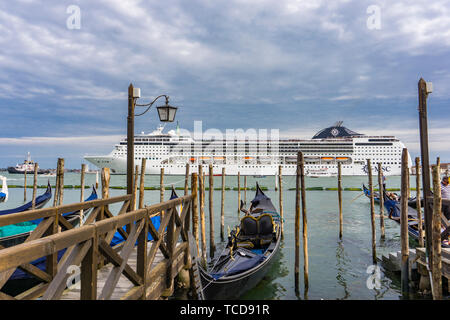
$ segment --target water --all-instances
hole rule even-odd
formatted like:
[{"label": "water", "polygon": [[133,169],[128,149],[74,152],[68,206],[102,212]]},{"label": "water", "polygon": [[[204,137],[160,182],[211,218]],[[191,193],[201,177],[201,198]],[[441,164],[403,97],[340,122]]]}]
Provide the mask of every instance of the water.
[{"label": "water", "polygon": [[[303,269],[302,230],[300,230],[300,293],[296,295],[294,281],[295,237],[294,233],[295,217],[295,191],[287,190],[295,187],[295,177],[285,176],[283,180],[283,196],[285,227],[279,260],[273,265],[269,273],[258,286],[244,295],[241,299],[278,299],[282,300],[303,299],[336,299],[395,300],[401,298],[399,277],[390,274],[381,269],[381,289],[369,289],[366,282],[370,275],[366,270],[372,265],[370,207],[369,201],[364,195],[360,196],[363,191],[343,191],[343,240],[339,240],[339,224],[337,191],[306,191],[306,202],[308,226],[309,272],[309,289],[306,295],[303,286]],[[379,219],[377,216],[377,256],[387,253],[400,250],[400,229],[398,223],[385,218],[386,237],[384,241],[380,241]],[[238,223],[237,212],[237,191],[225,191],[225,232]],[[247,187],[254,187],[256,182],[270,190],[264,192],[271,198],[274,205],[278,207],[278,191],[274,191],[276,177],[255,178],[248,176]],[[0,205],[0,210],[16,207],[23,204],[23,188],[9,188],[9,198],[7,202]],[[215,190],[213,199],[214,205],[215,243],[220,242],[220,215],[221,191]],[[306,177],[306,187],[322,186],[330,188],[337,187],[337,177],[310,178]],[[184,176],[165,176],[164,181],[166,186],[165,199],[169,199],[171,186],[184,187]],[[342,181],[343,188],[352,187],[361,188],[363,183],[367,184],[367,177],[349,177],[343,176]],[[64,189],[64,204],[78,202],[80,198],[80,189]],[[150,205],[159,202],[160,190],[145,190],[145,204]],[[80,185],[80,175],[76,173],[65,173],[64,185]],[[8,179],[8,185],[23,185],[23,176],[2,172]],[[126,175],[111,175],[110,186],[126,186]],[[159,176],[145,176],[145,187],[159,187]],[[400,188],[400,177],[387,177],[387,188]],[[206,191],[205,208],[207,242],[209,237],[208,191]],[[38,185],[46,185],[48,180],[55,186],[55,177],[38,176]],[[227,176],[226,186],[232,188],[237,186],[237,176]],[[87,174],[85,180],[86,186],[92,186],[96,180],[96,174]],[[125,189],[110,189],[110,197],[127,194]],[[214,188],[221,187],[221,177],[214,177]],[[247,189],[247,204],[253,197],[255,192]],[[31,200],[32,190],[30,187],[27,191],[27,201]],[[27,175],[28,186],[32,184],[33,175]],[[90,194],[90,189],[85,189],[85,198]],[[411,187],[415,187],[415,179],[411,179]],[[45,189],[38,189],[38,195],[42,194]],[[113,207],[113,212],[117,212],[119,206]],[[183,194],[183,190],[177,190],[179,195]],[[244,192],[241,190],[241,198],[244,199]],[[241,176],[241,187],[245,178]],[[376,207],[377,215],[380,210]],[[47,206],[52,204],[52,199]]]}]

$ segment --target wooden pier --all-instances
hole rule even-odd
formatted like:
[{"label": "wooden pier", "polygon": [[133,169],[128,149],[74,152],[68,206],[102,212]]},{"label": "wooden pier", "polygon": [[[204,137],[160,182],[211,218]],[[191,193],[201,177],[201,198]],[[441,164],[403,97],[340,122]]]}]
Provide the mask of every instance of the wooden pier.
[{"label": "wooden pier", "polygon": [[[0,226],[14,224],[43,218],[42,222],[37,226],[23,243],[7,248],[0,248],[0,288],[2,288],[17,268],[21,269],[41,282],[14,296],[0,292],[0,300],[19,300],[38,299],[47,300],[70,299],[97,300],[120,299],[158,299],[170,296],[174,290],[174,278],[183,270],[188,270],[191,275],[196,274],[191,266],[196,266],[196,256],[192,256],[189,242],[191,213],[197,200],[196,193],[136,210],[129,211],[134,194],[28,211],[0,217]],[[83,226],[74,228],[62,215],[80,209],[84,210],[87,219]],[[30,262],[45,256],[46,264],[45,271],[36,267]],[[109,245],[117,230],[125,240],[116,246]],[[123,204],[117,214],[110,213],[109,204]],[[160,215],[160,225],[157,229],[150,219]],[[78,270],[79,285],[73,280],[73,270]],[[58,254],[64,251],[62,257],[58,260]],[[197,279],[193,276],[191,283],[195,283]],[[125,225],[131,225],[128,233]],[[176,209],[181,206],[181,213]],[[148,235],[153,239],[148,242]]]}]

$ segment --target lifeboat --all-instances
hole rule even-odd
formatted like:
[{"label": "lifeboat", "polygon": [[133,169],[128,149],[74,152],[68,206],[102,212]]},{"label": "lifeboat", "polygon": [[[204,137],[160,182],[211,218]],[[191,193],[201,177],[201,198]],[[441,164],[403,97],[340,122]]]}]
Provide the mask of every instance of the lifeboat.
[{"label": "lifeboat", "polygon": [[336,159],[333,157],[321,157],[322,160],[327,160],[327,161]]},{"label": "lifeboat", "polygon": [[199,158],[202,160],[208,160],[211,158],[209,157],[203,157],[203,156]]},{"label": "lifeboat", "polygon": [[245,160],[253,160],[253,157],[244,157]]},{"label": "lifeboat", "polygon": [[214,160],[224,160],[224,157],[214,157]]},{"label": "lifeboat", "polygon": [[345,161],[349,159],[348,157],[336,157],[336,160],[343,161]]},{"label": "lifeboat", "polygon": [[190,160],[191,161],[195,161],[197,159],[195,157],[191,157]]}]

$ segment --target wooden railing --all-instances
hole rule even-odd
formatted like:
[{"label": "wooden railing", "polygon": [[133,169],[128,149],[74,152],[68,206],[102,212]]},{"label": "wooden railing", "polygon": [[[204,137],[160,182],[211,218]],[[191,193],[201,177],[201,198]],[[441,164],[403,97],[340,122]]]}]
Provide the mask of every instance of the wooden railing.
[{"label": "wooden railing", "polygon": [[[122,273],[133,285],[120,299],[156,299],[165,293],[173,291],[173,280],[180,268],[188,268],[190,263],[188,233],[190,225],[190,210],[196,195],[188,195],[133,211],[128,212],[133,194],[111,198],[24,212],[0,217],[0,227],[40,218],[44,218],[24,242],[9,248],[0,248],[0,288],[2,288],[18,267],[41,282],[14,297],[0,292],[0,299],[60,299],[67,287],[67,281],[70,275],[68,270],[70,266],[77,266],[80,271],[80,299],[110,299]],[[76,210],[93,208],[83,226],[74,228],[62,215]],[[98,270],[105,262],[113,265],[102,288],[97,288]],[[45,272],[30,263],[41,257],[46,257],[46,265]],[[112,248],[110,244],[117,230],[125,240]],[[122,206],[116,216],[110,212],[108,205],[122,202]],[[128,261],[133,250],[137,246],[135,270],[130,266]],[[158,230],[152,223],[151,218],[161,215],[160,224]],[[154,263],[158,249],[164,258],[158,263]],[[58,253],[65,249],[64,255],[58,260]],[[152,235],[153,241],[147,242],[148,234]],[[180,204],[182,208],[181,214],[176,209]]]}]

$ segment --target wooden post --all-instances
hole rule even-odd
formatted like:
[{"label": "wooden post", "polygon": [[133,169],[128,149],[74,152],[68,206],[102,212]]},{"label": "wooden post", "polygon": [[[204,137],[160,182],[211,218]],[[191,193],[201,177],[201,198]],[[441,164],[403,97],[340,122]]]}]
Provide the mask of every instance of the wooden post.
[{"label": "wooden post", "polygon": [[[134,173],[133,175],[134,165],[134,156],[135,152],[134,147],[134,124],[135,108],[134,87],[130,82],[128,89],[128,104],[127,127],[127,186],[127,194],[132,194],[133,190],[133,179]],[[131,205],[129,211],[131,211],[133,207]]]},{"label": "wooden post", "polygon": [[240,185],[240,172],[238,172],[237,179],[238,196],[238,209],[237,207],[238,216],[239,218],[240,212],[240,204],[241,200]]},{"label": "wooden post", "polygon": [[299,291],[299,263],[300,257],[299,259],[300,252],[299,254],[300,238],[299,234],[300,224],[300,169],[301,171],[300,162],[300,156],[301,152],[298,152],[297,157],[296,180],[296,195],[295,200],[296,198],[295,207],[295,231],[294,229],[295,237],[295,266],[294,270],[295,274],[295,291],[297,295]]},{"label": "wooden post", "polygon": [[406,148],[404,148],[402,154],[401,181],[401,216],[400,220],[401,228],[401,288],[403,293],[408,294],[409,292],[409,248],[408,225],[408,194],[409,180],[408,157],[408,153]]},{"label": "wooden post", "polygon": [[64,160],[62,157],[60,160],[60,164],[59,187],[59,192],[58,205],[62,205],[63,204],[64,188]]},{"label": "wooden post", "polygon": [[221,229],[220,236],[221,234],[221,239],[223,242],[225,238],[224,231],[224,211],[225,193],[225,167],[222,167],[222,181],[221,200]]},{"label": "wooden post", "polygon": [[441,229],[442,203],[441,194],[440,171],[440,165],[439,160],[437,165],[433,166],[433,192],[434,196],[433,201],[433,209],[432,232],[432,242],[433,260],[428,262],[431,262],[432,280],[432,294],[434,300],[442,300],[442,272],[441,249]]},{"label": "wooden post", "polygon": [[33,186],[32,203],[32,209],[35,209],[36,200],[37,188],[37,179],[38,167],[38,163],[35,163],[34,166],[34,175]]},{"label": "wooden post", "polygon": [[284,231],[283,214],[283,202],[282,183],[282,167],[280,164],[279,166],[278,182],[279,186],[279,207],[281,223],[281,236],[283,239],[284,235]]},{"label": "wooden post", "polygon": [[384,194],[383,173],[382,164],[378,162],[378,180],[380,199],[380,221],[381,239],[385,239],[385,234],[384,213]]},{"label": "wooden post", "polygon": [[374,194],[372,178],[372,171],[371,160],[367,159],[368,176],[369,180],[370,200],[371,225],[372,235],[372,260],[375,265],[377,263],[376,254],[376,236],[375,217],[374,198]]},{"label": "wooden post", "polygon": [[160,171],[160,202],[164,202],[164,195],[165,191],[164,182],[164,168],[161,168]]},{"label": "wooden post", "polygon": [[[105,167],[101,169],[101,173],[102,195],[102,199],[106,199],[109,198],[110,173],[110,168]],[[97,221],[105,219],[105,210],[108,206],[103,206],[98,216],[97,217]],[[99,254],[98,257],[98,267],[100,268],[104,266],[105,260],[103,256]],[[126,224],[126,229],[127,233],[129,233],[131,229],[131,225],[129,223],[127,226]],[[105,235],[99,235],[99,240],[105,239]]]},{"label": "wooden post", "polygon": [[[84,202],[84,194],[85,182],[85,178],[86,164],[82,164],[81,169],[80,186],[81,184],[80,197],[80,203]],[[82,226],[84,221],[84,211],[82,208],[80,211],[80,221],[79,225]]]},{"label": "wooden post", "polygon": [[135,167],[134,174],[133,185],[133,189],[132,206],[133,210],[136,210],[137,204],[137,196],[138,182],[137,184],[138,178],[139,169],[138,171],[138,165],[136,165]]},{"label": "wooden post", "polygon": [[193,235],[195,239],[197,248],[197,253],[199,253],[200,252],[199,247],[199,235],[198,222],[199,218],[198,213],[198,184],[197,182],[199,178],[197,173],[192,173],[191,180],[191,192],[193,196],[192,209],[192,228]]},{"label": "wooden post", "polygon": [[97,235],[91,239],[92,243],[88,251],[82,260],[81,264],[80,283],[81,287],[80,294],[80,300],[97,300],[97,277],[98,255],[99,257],[98,248],[98,240]]},{"label": "wooden post", "polygon": [[206,237],[205,224],[204,203],[204,187],[203,170],[202,165],[199,165],[199,191],[200,197],[199,195],[200,205],[200,218],[201,236],[202,262],[205,267],[206,265]]},{"label": "wooden post", "polygon": [[[136,273],[141,277],[143,286],[143,292],[140,298],[142,301],[147,299],[146,291],[147,293],[147,275],[148,253],[148,232],[149,216],[147,210],[147,214],[143,218],[144,222],[144,226],[138,236],[136,267]],[[144,180],[143,176],[145,176],[145,165],[141,167],[140,191],[139,206],[141,210],[143,203],[143,192],[141,197],[141,189],[143,190]],[[145,164],[145,158],[142,158],[142,163]]]},{"label": "wooden post", "polygon": [[110,174],[110,169],[106,167],[105,167],[103,168],[102,169],[101,175],[102,187],[102,199],[110,198],[109,197],[109,192]]},{"label": "wooden post", "polygon": [[306,190],[304,170],[304,157],[302,152],[300,152],[300,169],[301,191],[302,214],[303,230],[303,242],[304,264],[304,280],[305,294],[306,296],[309,286],[309,269],[308,246],[308,240],[307,221],[306,198]]},{"label": "wooden post", "polygon": [[184,191],[184,195],[188,195],[189,183],[189,175],[190,167],[189,163],[186,163],[185,181]]},{"label": "wooden post", "polygon": [[97,190],[98,190],[99,184],[98,169],[96,172],[96,184],[95,185]]},{"label": "wooden post", "polygon": [[419,237],[418,242],[419,240],[419,247],[424,247],[423,225],[423,221],[421,205],[420,181],[420,158],[416,156],[415,160],[416,176],[416,204],[418,220]]},{"label": "wooden post", "polygon": [[144,156],[141,161],[141,170],[140,177],[139,196],[139,209],[142,209],[144,206],[144,193],[145,189],[144,184],[145,180],[146,164],[146,159]]},{"label": "wooden post", "polygon": [[343,219],[342,200],[342,169],[341,162],[338,162],[338,195],[339,215],[339,239],[342,239],[343,235]]},{"label": "wooden post", "polygon": [[278,179],[277,174],[276,172],[274,177],[275,179],[275,191],[279,190],[278,189]]},{"label": "wooden post", "polygon": [[27,167],[25,167],[24,174],[24,202],[26,202],[27,196],[26,198],[27,188]]},{"label": "wooden post", "polygon": [[60,158],[58,158],[57,165],[55,183],[55,189],[54,194],[53,207],[57,206],[58,202],[59,192],[60,178],[59,180],[60,170]]},{"label": "wooden post", "polygon": [[432,247],[431,243],[432,225],[432,209],[428,202],[431,197],[430,178],[430,170],[428,140],[427,115],[427,98],[428,94],[426,89],[427,85],[424,79],[422,77],[418,83],[419,113],[420,144],[421,150],[422,176],[423,200],[424,217],[425,227],[426,253],[430,261],[432,260]]},{"label": "wooden post", "polygon": [[244,175],[244,204],[247,204],[246,200],[247,200],[246,196],[247,186],[247,177],[248,176]]},{"label": "wooden post", "polygon": [[213,165],[209,163],[209,212],[210,232],[210,257],[213,258],[214,256],[215,249],[214,236],[214,222],[213,203],[213,189],[214,191],[213,180],[214,177],[213,172]]}]

